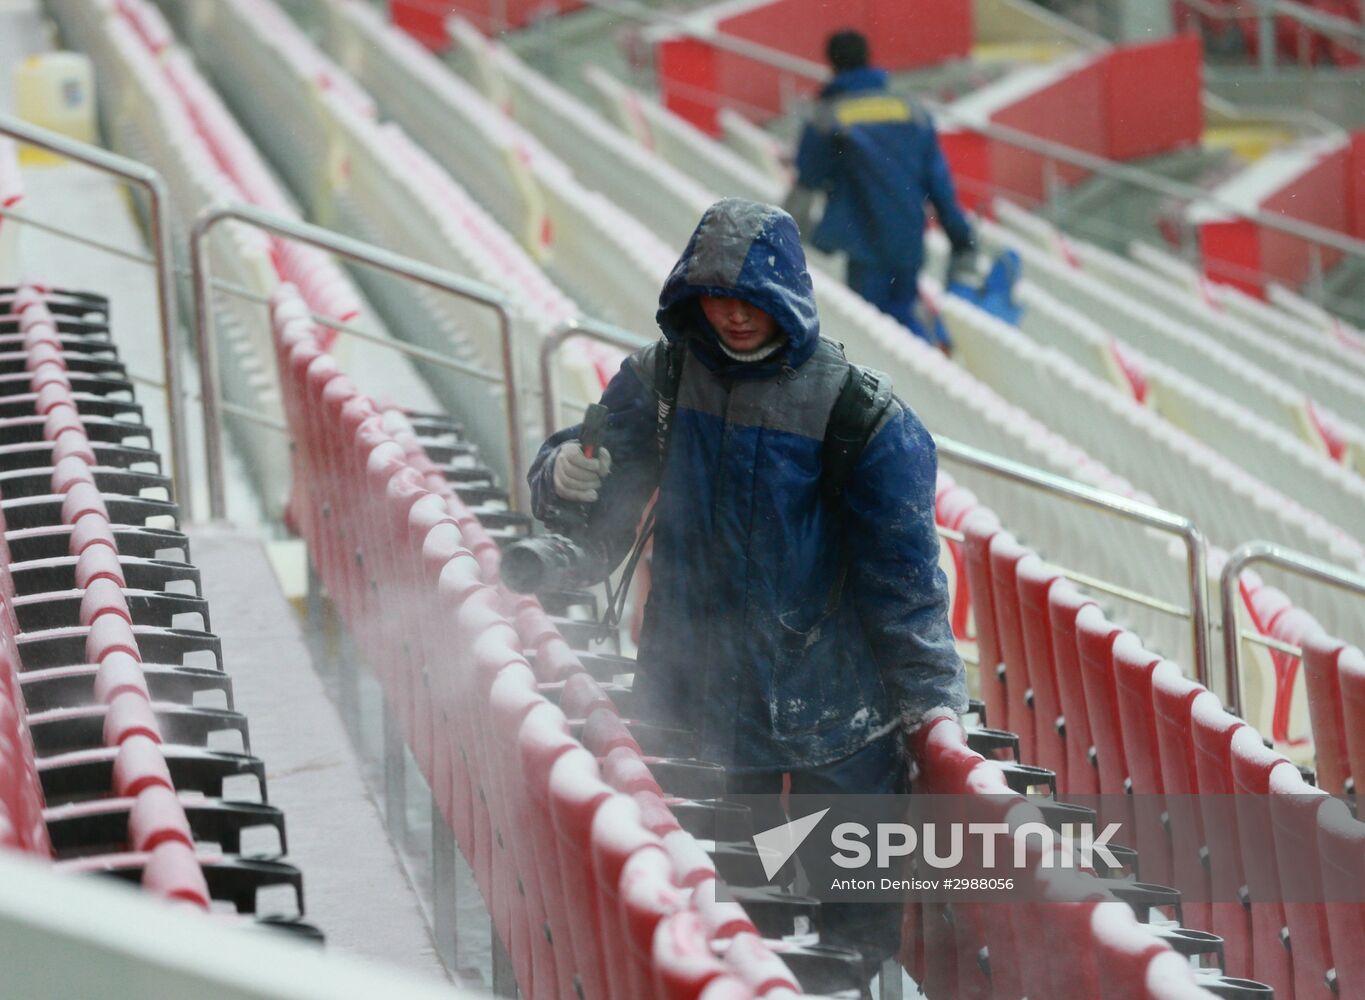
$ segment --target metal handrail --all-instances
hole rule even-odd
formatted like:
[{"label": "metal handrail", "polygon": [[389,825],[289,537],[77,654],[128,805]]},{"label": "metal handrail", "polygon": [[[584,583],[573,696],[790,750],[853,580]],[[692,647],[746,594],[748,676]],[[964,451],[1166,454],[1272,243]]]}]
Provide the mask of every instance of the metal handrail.
[{"label": "metal handrail", "polygon": [[[1031,152],[1185,202],[1199,202],[1258,225],[1365,259],[1365,241],[1278,214],[1246,209],[1210,194],[1203,189],[993,122],[972,120],[939,103],[925,100],[939,120]],[[692,38],[817,83],[829,81],[829,68],[757,42],[732,38],[716,31],[699,29],[696,18],[662,16],[630,0],[589,0],[591,4],[648,22],[664,24]]]},{"label": "metal handrail", "polygon": [[206,249],[206,237],[215,226],[230,219],[330,252],[345,259],[367,264],[417,283],[487,306],[498,316],[506,392],[506,414],[509,439],[509,498],[512,509],[519,508],[517,485],[522,459],[517,419],[518,401],[513,357],[511,316],[508,297],[491,286],[318,226],[270,213],[249,205],[230,203],[207,207],[195,218],[190,237],[190,255],[195,295],[195,340],[199,356],[210,513],[215,521],[226,516],[221,417],[224,408],[218,394],[219,364],[216,341],[212,334],[212,281]]},{"label": "metal handrail", "polygon": [[[151,261],[141,261],[154,268],[156,282],[158,319],[160,328],[168,423],[167,429],[172,467],[173,497],[188,518],[192,507],[187,446],[184,435],[185,405],[181,377],[181,346],[174,326],[176,299],[168,208],[170,201],[165,181],[161,174],[147,165],[100,148],[30,124],[0,113],[0,134],[72,160],[141,188],[147,196],[149,237],[152,244]],[[94,245],[92,241],[74,233],[60,231],[48,224],[43,224],[44,229]]]},{"label": "metal handrail", "polygon": [[[309,309],[308,314],[315,322],[341,334],[386,348],[400,354],[495,384],[502,384],[503,375],[434,351],[376,334],[313,309]],[[213,289],[257,304],[270,305],[271,298],[235,283],[214,278],[212,282]]]},{"label": "metal handrail", "polygon": [[1240,646],[1237,619],[1238,586],[1242,572],[1253,563],[1268,563],[1310,579],[1365,596],[1365,576],[1276,544],[1262,541],[1252,541],[1240,546],[1230,554],[1220,577],[1220,588],[1224,653],[1228,704],[1234,714],[1243,716],[1240,668]]},{"label": "metal handrail", "polygon": [[1195,677],[1206,686],[1209,682],[1210,646],[1207,607],[1207,543],[1202,533],[1191,520],[1163,509],[992,454],[981,449],[934,434],[934,439],[939,455],[973,467],[1179,537],[1185,545],[1190,606],[1187,613],[1191,623]]},{"label": "metal handrail", "polygon": [[646,347],[651,342],[635,336],[626,330],[600,321],[584,317],[577,317],[561,323],[543,342],[540,351],[540,374],[542,393],[542,418],[546,437],[553,435],[558,429],[557,401],[553,382],[552,361],[565,342],[576,337],[586,338],[630,352]]}]

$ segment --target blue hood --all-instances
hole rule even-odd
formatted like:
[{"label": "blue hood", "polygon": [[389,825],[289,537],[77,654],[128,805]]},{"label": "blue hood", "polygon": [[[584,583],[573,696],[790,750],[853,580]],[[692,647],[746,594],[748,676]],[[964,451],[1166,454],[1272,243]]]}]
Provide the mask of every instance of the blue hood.
[{"label": "blue hood", "polygon": [[709,364],[724,357],[719,353],[716,334],[702,316],[698,302],[701,296],[736,297],[770,313],[789,340],[780,360],[796,368],[809,358],[819,342],[819,322],[813,290],[797,226],[791,215],[776,206],[730,197],[708,208],[662,288],[656,320],[670,342],[685,341],[699,330],[702,337],[692,339],[701,359]]},{"label": "blue hood", "polygon": [[886,70],[870,67],[865,67],[836,74],[821,90],[821,98],[829,98],[848,93],[871,90],[886,90],[889,82],[889,75]]}]

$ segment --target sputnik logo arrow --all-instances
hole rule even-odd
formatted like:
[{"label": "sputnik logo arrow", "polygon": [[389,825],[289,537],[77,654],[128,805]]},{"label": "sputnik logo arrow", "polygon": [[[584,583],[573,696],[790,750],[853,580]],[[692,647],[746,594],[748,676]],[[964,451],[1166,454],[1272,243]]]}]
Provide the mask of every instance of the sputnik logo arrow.
[{"label": "sputnik logo arrow", "polygon": [[771,880],[814,830],[830,809],[826,808],[820,811],[753,835],[753,840],[758,851],[767,879]]}]

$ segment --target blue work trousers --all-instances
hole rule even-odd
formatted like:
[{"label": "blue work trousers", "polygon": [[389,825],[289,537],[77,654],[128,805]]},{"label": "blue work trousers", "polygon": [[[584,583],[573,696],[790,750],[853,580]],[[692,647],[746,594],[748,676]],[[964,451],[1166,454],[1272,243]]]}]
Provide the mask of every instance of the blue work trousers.
[{"label": "blue work trousers", "polygon": [[[823,766],[790,771],[792,795],[871,794],[899,794],[909,790],[903,735],[897,729],[851,755]],[[821,907],[821,943],[854,949],[863,955],[865,978],[870,979],[884,961],[899,950],[903,905],[899,903],[853,902],[824,902]],[[753,831],[761,832],[788,822],[779,797],[783,787],[783,772],[734,773],[727,776],[727,792],[733,795],[762,796],[766,798],[744,801],[753,808]]]}]

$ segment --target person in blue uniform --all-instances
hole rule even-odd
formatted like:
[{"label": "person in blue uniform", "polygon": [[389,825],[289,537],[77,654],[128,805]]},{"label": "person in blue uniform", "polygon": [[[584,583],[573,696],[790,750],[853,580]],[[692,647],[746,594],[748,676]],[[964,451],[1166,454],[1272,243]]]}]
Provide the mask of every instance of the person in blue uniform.
[{"label": "person in blue uniform", "polygon": [[842,31],[830,36],[826,51],[835,76],[822,90],[816,112],[801,134],[796,157],[797,181],[787,205],[805,234],[815,192],[825,193],[825,209],[809,238],[813,246],[825,252],[847,254],[847,283],[858,294],[930,342],[938,343],[940,334],[916,312],[918,276],[924,261],[925,202],[931,204],[954,249],[950,278],[970,272],[975,243],[971,227],[958,201],[931,116],[915,102],[889,91],[887,71],[870,66],[867,38],[855,31]]}]

